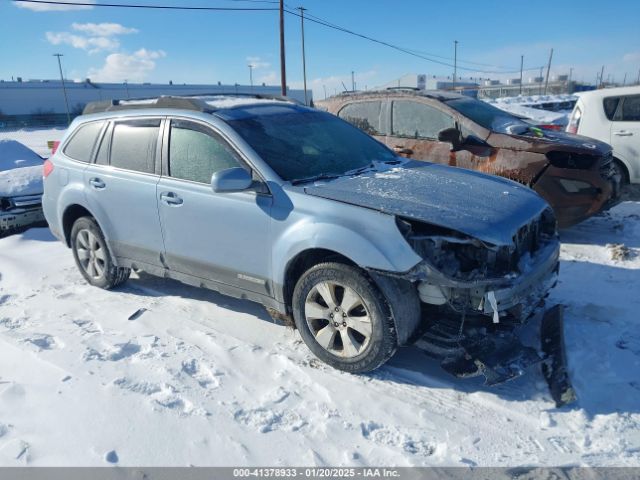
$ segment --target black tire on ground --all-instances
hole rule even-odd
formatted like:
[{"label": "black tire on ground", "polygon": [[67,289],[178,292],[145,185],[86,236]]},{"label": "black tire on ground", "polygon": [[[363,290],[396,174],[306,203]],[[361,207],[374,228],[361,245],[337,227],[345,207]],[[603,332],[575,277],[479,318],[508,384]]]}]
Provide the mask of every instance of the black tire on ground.
[{"label": "black tire on ground", "polygon": [[[298,281],[293,293],[292,306],[295,323],[303,340],[309,348],[320,360],[337,369],[352,373],[361,373],[376,369],[392,357],[398,346],[395,326],[389,305],[377,286],[358,268],[339,263],[327,263],[316,265],[304,273]],[[337,308],[346,307],[345,295],[348,287],[359,296],[360,304],[347,312],[342,310],[335,314],[340,319],[344,318],[347,322],[353,319],[363,318],[369,318],[367,329],[371,329],[367,340],[362,340],[365,336],[340,322],[340,332],[333,328],[330,333],[336,332],[337,340],[332,340],[332,345],[339,349],[331,351],[320,344],[312,331],[312,327],[317,333],[330,323],[329,316],[334,312],[323,299],[317,288],[326,282],[332,285]],[[305,312],[306,301],[310,295],[317,302],[326,307],[327,317],[319,319],[311,315],[308,321]],[[356,355],[348,355],[342,340],[348,334],[347,341],[355,338]]]},{"label": "black tire on ground", "polygon": [[[102,232],[96,221],[90,216],[78,218],[73,225],[71,232],[71,246],[75,262],[80,272],[88,283],[94,286],[105,289],[111,289],[123,283],[129,278],[131,271],[129,268],[115,266],[107,247],[106,241]],[[99,257],[96,260],[98,267],[93,269],[93,276],[88,269],[81,261],[80,256],[85,257],[85,263],[87,249],[81,247],[84,242],[85,246],[90,237],[95,248],[92,258]],[[101,252],[96,255],[96,252]]]}]

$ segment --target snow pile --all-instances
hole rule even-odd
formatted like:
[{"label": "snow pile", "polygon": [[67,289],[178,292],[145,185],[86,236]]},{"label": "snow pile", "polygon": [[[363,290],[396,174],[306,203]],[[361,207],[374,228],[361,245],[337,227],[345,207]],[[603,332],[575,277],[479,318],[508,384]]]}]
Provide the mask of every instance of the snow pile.
[{"label": "snow pile", "polygon": [[30,149],[18,142],[13,140],[0,140],[0,196],[31,195],[41,194],[43,190],[42,181],[42,169],[43,159]]},{"label": "snow pile", "polygon": [[[580,401],[575,405],[556,409],[541,374],[536,369],[512,382],[493,388],[482,385],[482,379],[461,380],[450,377],[432,360],[413,347],[401,349],[389,363],[371,375],[351,375],[335,371],[314,358],[293,330],[273,324],[259,305],[142,274],[112,292],[87,286],[75,266],[71,252],[44,228],[0,239],[0,465],[119,465],[140,466],[224,465],[475,466],[567,465],[640,466],[640,334],[638,328],[640,261],[640,201],[627,201],[610,212],[562,232],[561,274],[548,302],[566,304],[565,327],[570,373]],[[624,245],[630,255],[612,257],[610,244]]]}]

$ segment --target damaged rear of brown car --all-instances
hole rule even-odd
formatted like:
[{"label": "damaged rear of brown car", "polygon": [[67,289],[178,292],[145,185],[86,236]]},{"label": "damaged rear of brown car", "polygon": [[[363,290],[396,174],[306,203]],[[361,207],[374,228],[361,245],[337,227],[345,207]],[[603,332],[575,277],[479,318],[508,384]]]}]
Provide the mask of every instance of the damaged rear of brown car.
[{"label": "damaged rear of brown car", "polygon": [[541,130],[507,112],[472,98],[448,92],[388,90],[386,91],[343,95],[324,102],[323,107],[367,132],[401,155],[411,158],[445,164],[497,175],[514,180],[535,190],[553,207],[560,227],[566,227],[581,222],[610,205],[619,195],[620,178],[614,173],[611,148],[608,144],[584,137],[553,131]]}]

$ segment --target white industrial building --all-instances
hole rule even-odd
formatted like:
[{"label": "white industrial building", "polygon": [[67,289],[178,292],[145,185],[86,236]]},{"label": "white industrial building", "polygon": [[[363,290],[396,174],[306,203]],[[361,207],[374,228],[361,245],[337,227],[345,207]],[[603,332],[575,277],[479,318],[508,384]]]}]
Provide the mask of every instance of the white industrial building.
[{"label": "white industrial building", "polygon": [[[85,105],[90,101],[115,99],[120,100],[157,97],[163,95],[243,94],[257,94],[280,95],[281,91],[280,86],[251,85],[224,85],[219,83],[211,85],[161,84],[93,83],[88,78],[85,82],[64,81],[71,117],[80,114]],[[66,110],[64,94],[61,80],[0,81],[0,123],[6,127],[38,124],[66,124]],[[304,90],[288,90],[288,96],[304,103]],[[313,94],[308,90],[307,95],[310,102]]]}]

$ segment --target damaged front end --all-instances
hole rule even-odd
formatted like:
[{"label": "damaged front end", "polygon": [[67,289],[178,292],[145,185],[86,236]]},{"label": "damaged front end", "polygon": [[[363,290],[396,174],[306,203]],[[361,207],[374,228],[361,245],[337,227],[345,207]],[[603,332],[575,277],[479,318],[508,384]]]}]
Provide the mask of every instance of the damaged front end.
[{"label": "damaged front end", "polygon": [[562,311],[558,308],[549,309],[543,316],[541,333],[542,347],[538,349],[524,345],[519,338],[519,328],[543,311],[544,300],[557,281],[559,266],[559,242],[556,229],[556,221],[551,209],[546,209],[537,218],[520,228],[513,236],[511,244],[493,245],[464,234],[418,221],[398,218],[398,226],[408,242],[424,260],[402,277],[416,285],[423,311],[423,322],[420,338],[414,343],[430,355],[441,360],[442,367],[448,372],[459,377],[485,376],[487,384],[494,385],[520,376],[532,365],[541,364],[554,399],[559,406],[576,399],[567,376],[562,338]]},{"label": "damaged front end", "polygon": [[32,226],[46,225],[45,219],[42,209],[42,195],[28,195],[9,197],[0,197],[0,237],[23,230]]}]

